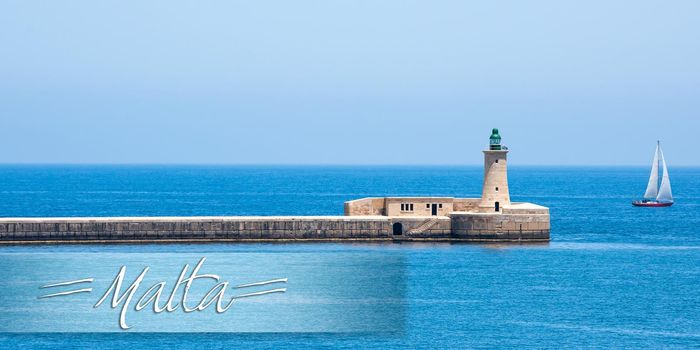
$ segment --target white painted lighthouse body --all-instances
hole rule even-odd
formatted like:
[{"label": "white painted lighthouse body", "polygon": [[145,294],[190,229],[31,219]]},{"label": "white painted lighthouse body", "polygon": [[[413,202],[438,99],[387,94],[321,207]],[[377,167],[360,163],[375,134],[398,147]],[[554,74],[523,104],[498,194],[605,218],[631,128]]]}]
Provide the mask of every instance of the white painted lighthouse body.
[{"label": "white painted lighthouse body", "polygon": [[484,150],[484,177],[481,201],[479,205],[480,211],[485,212],[500,212],[504,206],[510,205],[510,200],[507,176],[507,157],[508,149],[500,145],[500,136],[497,129],[494,129],[490,138],[490,145],[488,150]]}]

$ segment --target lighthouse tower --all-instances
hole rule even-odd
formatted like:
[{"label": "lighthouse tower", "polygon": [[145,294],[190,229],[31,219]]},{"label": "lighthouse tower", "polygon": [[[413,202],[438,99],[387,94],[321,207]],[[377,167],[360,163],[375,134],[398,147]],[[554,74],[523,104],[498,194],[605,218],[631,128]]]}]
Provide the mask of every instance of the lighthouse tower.
[{"label": "lighthouse tower", "polygon": [[480,211],[485,212],[500,212],[503,206],[509,205],[510,201],[507,176],[507,155],[508,151],[507,147],[501,145],[501,138],[498,129],[494,128],[490,137],[490,142],[489,149],[484,151],[484,177],[481,201],[479,205]]}]

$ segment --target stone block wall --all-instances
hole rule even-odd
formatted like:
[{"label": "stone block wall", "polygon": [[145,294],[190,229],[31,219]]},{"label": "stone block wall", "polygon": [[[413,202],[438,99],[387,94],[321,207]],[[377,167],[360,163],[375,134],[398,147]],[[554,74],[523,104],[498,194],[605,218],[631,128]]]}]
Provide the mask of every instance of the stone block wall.
[{"label": "stone block wall", "polygon": [[389,238],[390,227],[387,219],[360,218],[336,217],[228,217],[206,218],[125,218],[27,219],[0,219],[0,242],[17,241],[103,241],[118,240],[133,241],[184,240],[244,240],[345,239],[372,239]]},{"label": "stone block wall", "polygon": [[477,241],[492,241],[494,240],[505,241],[511,240],[516,241],[524,240],[537,241],[549,241],[550,237],[550,222],[548,214],[514,214],[482,213],[454,213],[451,215],[452,223],[452,236],[459,239],[465,239]]}]

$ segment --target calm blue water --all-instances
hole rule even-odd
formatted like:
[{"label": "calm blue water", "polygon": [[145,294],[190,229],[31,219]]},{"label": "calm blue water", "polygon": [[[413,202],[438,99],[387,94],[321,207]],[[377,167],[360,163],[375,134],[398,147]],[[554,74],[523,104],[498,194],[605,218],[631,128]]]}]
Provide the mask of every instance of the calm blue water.
[{"label": "calm blue water", "polygon": [[[81,264],[101,264],[106,257],[118,260],[150,259],[177,266],[177,257],[208,256],[225,261],[254,253],[271,262],[294,258],[326,265],[329,256],[346,261],[361,261],[354,270],[332,265],[317,276],[304,264],[283,264],[275,271],[291,276],[308,276],[309,286],[324,276],[373,275],[373,270],[391,271],[386,280],[392,281],[391,297],[372,298],[372,310],[390,310],[395,327],[352,333],[307,331],[276,333],[274,327],[261,333],[101,333],[19,334],[0,333],[0,347],[53,348],[57,347],[146,348],[181,347],[225,348],[240,347],[309,347],[376,348],[423,347],[440,348],[537,346],[674,347],[699,347],[700,343],[700,168],[671,168],[671,177],[676,203],[672,208],[633,208],[630,203],[644,192],[648,168],[605,168],[511,167],[508,172],[513,201],[530,201],[550,207],[552,218],[552,243],[545,245],[391,244],[259,244],[18,246],[0,247],[6,289],[25,283],[21,276],[32,268],[50,272],[61,268],[51,261],[80,255]],[[167,166],[1,166],[0,171],[0,216],[268,215],[342,215],[342,201],[365,196],[420,195],[479,197],[482,172],[480,167],[196,167]],[[335,294],[340,306],[367,302],[372,291],[360,277],[343,284],[343,293],[319,292],[318,299]],[[295,308],[285,303],[296,296],[292,287],[272,308],[284,304],[289,323]],[[314,305],[313,292],[305,289],[306,304]],[[348,321],[357,309],[347,306]],[[13,322],[5,311],[4,323]]]}]

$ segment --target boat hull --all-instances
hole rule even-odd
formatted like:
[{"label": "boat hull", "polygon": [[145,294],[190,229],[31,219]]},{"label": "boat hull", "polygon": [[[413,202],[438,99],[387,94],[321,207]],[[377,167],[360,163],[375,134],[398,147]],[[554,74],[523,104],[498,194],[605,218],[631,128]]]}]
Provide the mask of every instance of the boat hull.
[{"label": "boat hull", "polygon": [[641,201],[634,201],[631,203],[635,206],[640,207],[668,207],[674,204],[672,203],[674,202],[666,202],[646,201],[647,202]]}]

